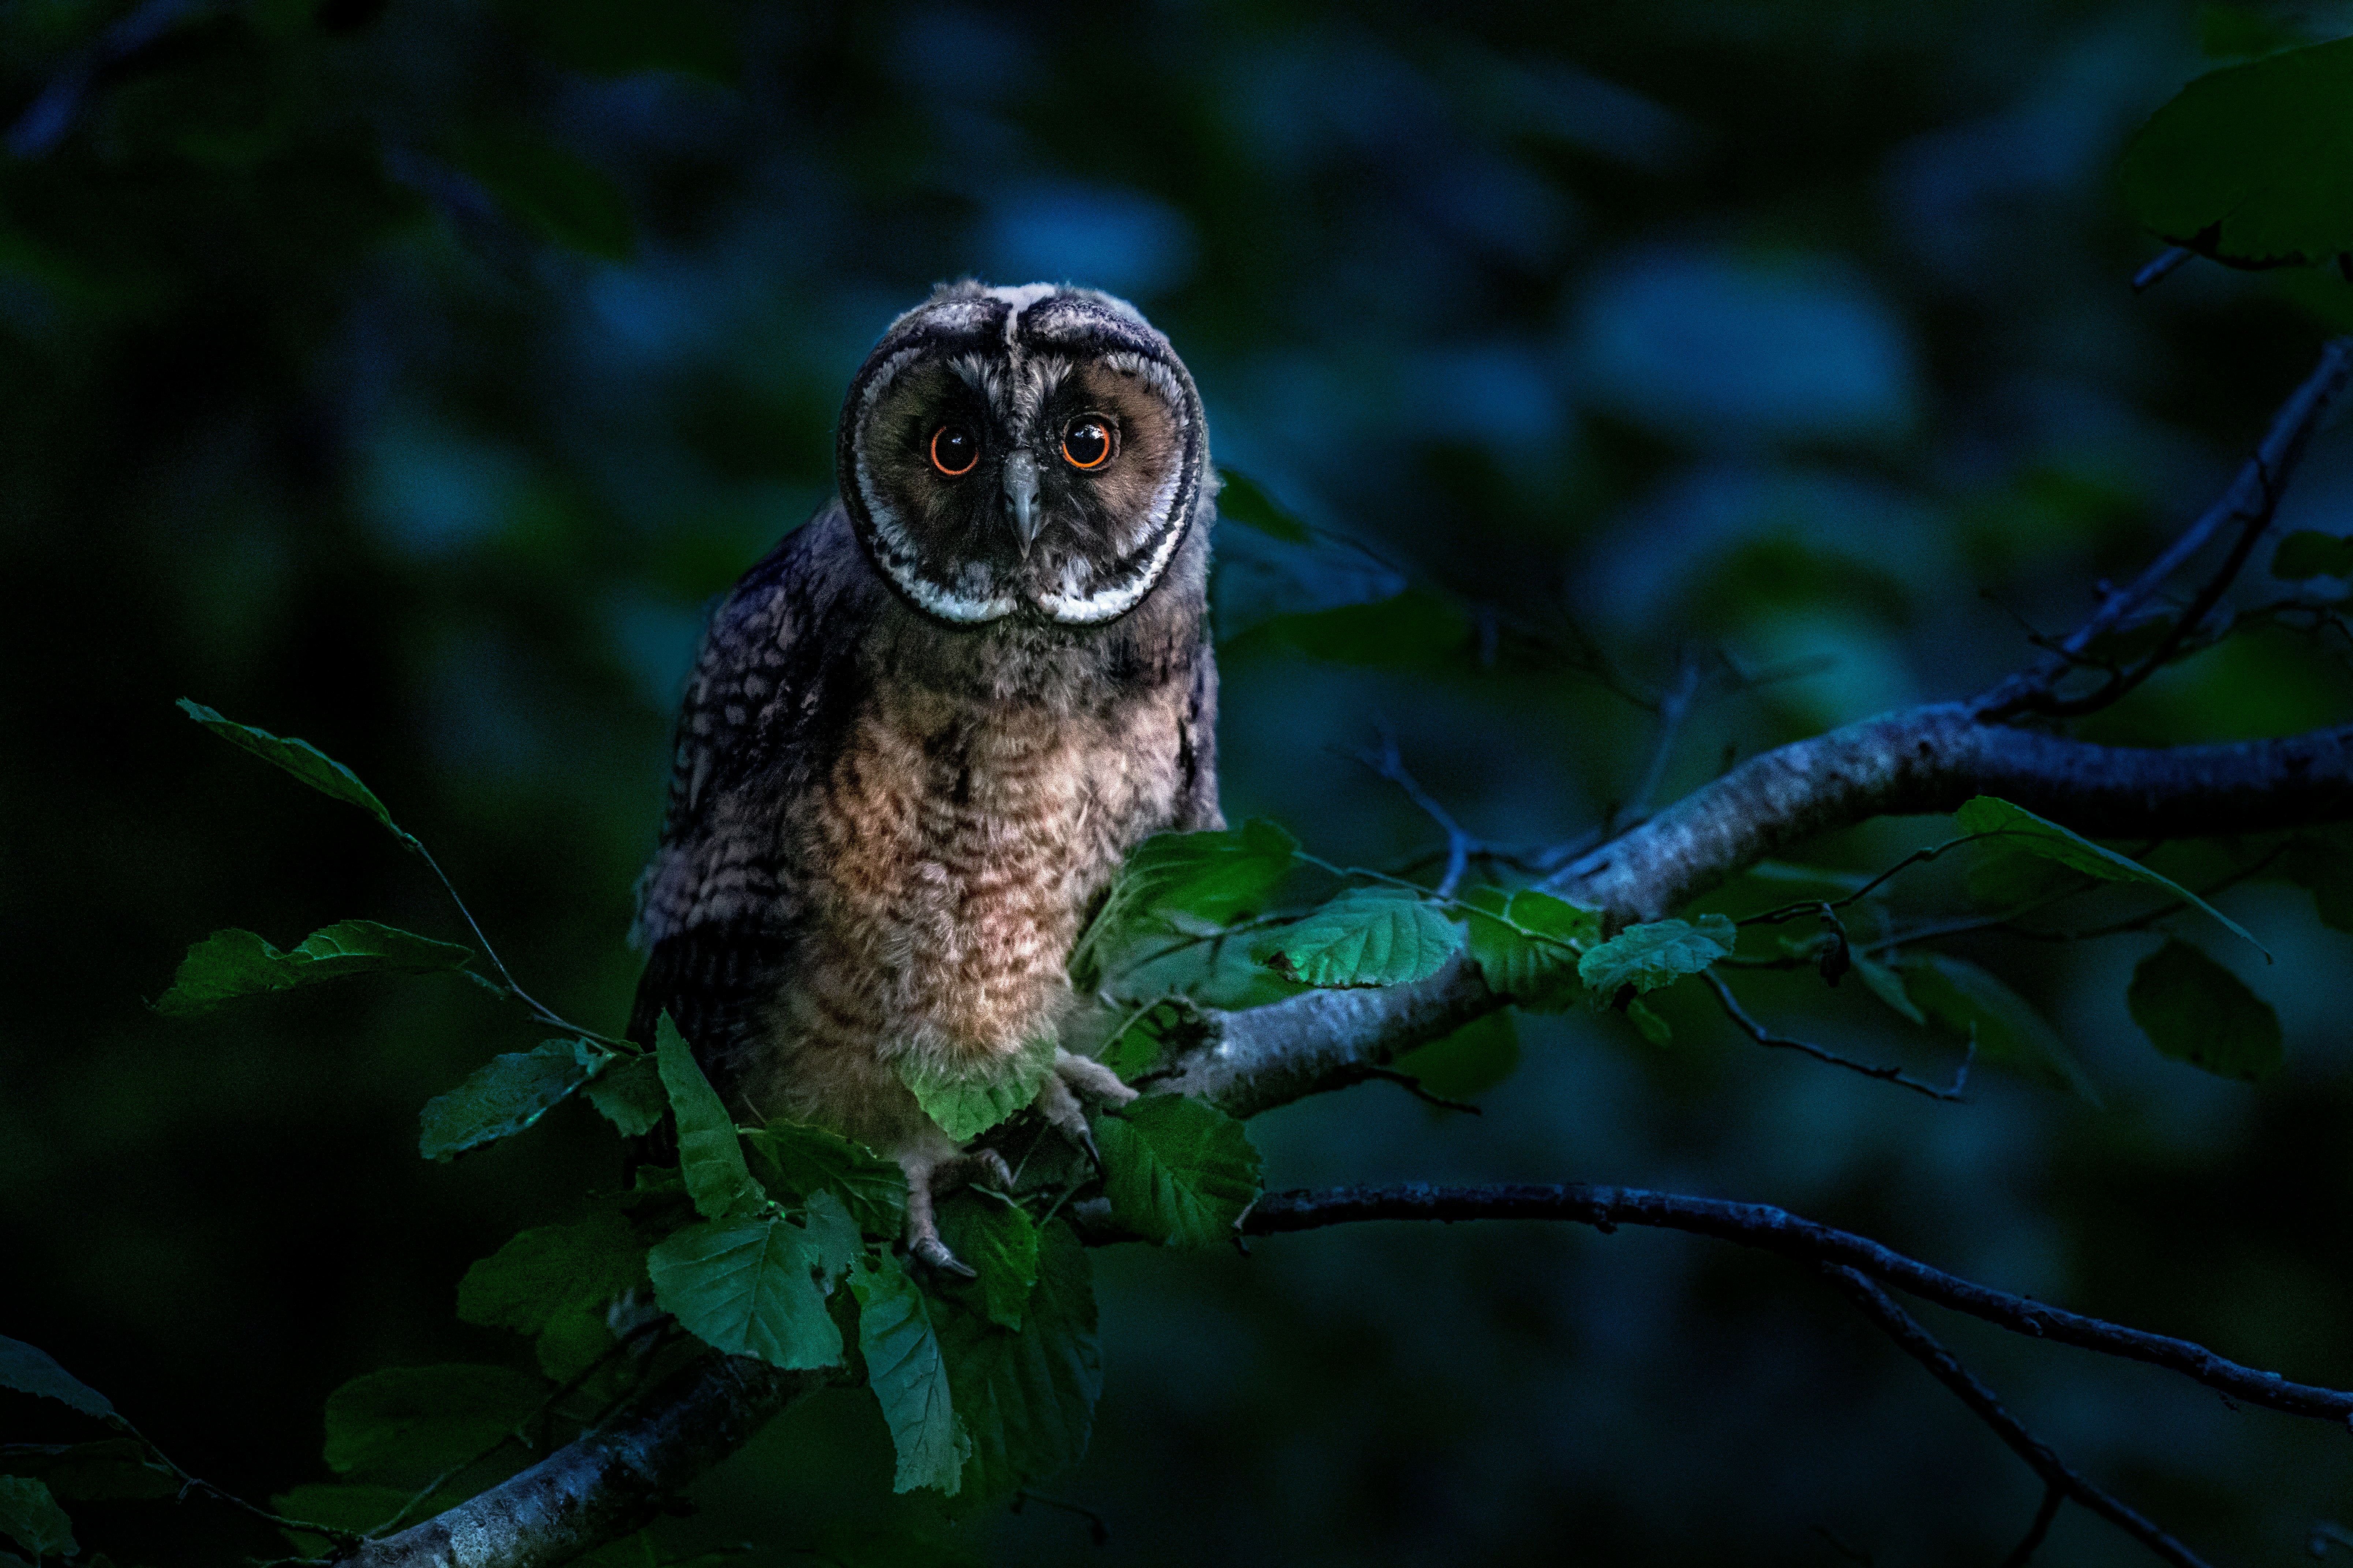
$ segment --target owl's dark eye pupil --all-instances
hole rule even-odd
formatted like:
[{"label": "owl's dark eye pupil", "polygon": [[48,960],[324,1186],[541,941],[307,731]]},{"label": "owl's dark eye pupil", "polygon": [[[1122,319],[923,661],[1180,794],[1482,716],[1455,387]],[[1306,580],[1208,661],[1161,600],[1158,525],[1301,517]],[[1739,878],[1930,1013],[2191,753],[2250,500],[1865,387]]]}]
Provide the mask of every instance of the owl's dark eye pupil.
[{"label": "owl's dark eye pupil", "polygon": [[1104,422],[1093,416],[1082,416],[1072,420],[1065,429],[1061,454],[1075,468],[1089,469],[1099,468],[1108,460],[1113,449],[1113,436]]},{"label": "owl's dark eye pupil", "polygon": [[937,428],[930,440],[930,458],[936,470],[945,477],[957,477],[969,472],[977,463],[980,449],[977,438],[970,429],[958,424],[949,423]]}]

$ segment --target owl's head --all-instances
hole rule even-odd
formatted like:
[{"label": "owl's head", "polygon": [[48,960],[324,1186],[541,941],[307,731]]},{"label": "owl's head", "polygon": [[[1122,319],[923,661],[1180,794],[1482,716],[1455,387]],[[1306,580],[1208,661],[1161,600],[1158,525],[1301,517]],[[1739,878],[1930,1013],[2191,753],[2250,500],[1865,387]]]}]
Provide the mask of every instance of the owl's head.
[{"label": "owl's head", "polygon": [[1166,340],[1130,304],[1097,291],[1043,285],[992,289],[969,281],[947,286],[892,323],[849,386],[838,437],[839,478],[846,507],[860,539],[886,576],[918,607],[950,623],[985,623],[1016,614],[1076,626],[1108,622],[1135,607],[1162,578],[1201,505],[1208,459],[1204,412],[1190,376]]}]

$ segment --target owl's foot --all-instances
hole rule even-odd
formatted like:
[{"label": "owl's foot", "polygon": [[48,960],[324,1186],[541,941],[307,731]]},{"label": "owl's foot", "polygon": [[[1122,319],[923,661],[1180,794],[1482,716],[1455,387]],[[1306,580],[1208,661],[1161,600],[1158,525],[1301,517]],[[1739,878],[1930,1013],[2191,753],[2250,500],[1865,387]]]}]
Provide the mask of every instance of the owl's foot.
[{"label": "owl's foot", "polygon": [[1139,1092],[1122,1082],[1113,1071],[1096,1060],[1058,1049],[1053,1071],[1043,1079],[1032,1103],[1051,1125],[1085,1151],[1099,1167],[1102,1160],[1085,1118],[1081,1097],[1112,1106],[1123,1106],[1137,1099]]},{"label": "owl's foot", "polygon": [[905,1237],[910,1253],[932,1268],[973,1279],[976,1271],[956,1258],[938,1235],[934,1199],[957,1186],[985,1182],[1009,1193],[1013,1184],[1012,1173],[1000,1153],[986,1147],[941,1161],[902,1156],[900,1162],[907,1178]]}]

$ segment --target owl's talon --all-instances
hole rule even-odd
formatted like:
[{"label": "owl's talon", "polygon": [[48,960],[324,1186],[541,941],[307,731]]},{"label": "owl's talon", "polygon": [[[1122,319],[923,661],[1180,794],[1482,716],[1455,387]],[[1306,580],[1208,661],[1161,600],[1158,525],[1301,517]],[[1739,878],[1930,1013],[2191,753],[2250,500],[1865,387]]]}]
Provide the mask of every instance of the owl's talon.
[{"label": "owl's talon", "polygon": [[1053,1075],[1077,1095],[1114,1107],[1124,1106],[1139,1098],[1140,1092],[1123,1082],[1113,1070],[1095,1059],[1058,1049]]},{"label": "owl's talon", "polygon": [[969,1279],[976,1278],[976,1271],[955,1258],[936,1234],[911,1237],[908,1249],[912,1255],[934,1269]]}]

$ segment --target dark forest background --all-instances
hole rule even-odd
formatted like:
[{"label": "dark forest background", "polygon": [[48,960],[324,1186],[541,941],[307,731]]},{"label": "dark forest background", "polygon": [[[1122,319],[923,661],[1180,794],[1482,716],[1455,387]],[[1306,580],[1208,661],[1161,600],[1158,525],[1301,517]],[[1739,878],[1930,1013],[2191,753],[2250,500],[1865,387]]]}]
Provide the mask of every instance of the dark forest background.
[{"label": "dark forest background", "polygon": [[[549,0],[0,0],[0,1331],[48,1349],[195,1472],[255,1498],[320,1478],[321,1400],[375,1366],[529,1357],[521,1341],[453,1320],[464,1267],[618,1171],[613,1141],[584,1106],[449,1167],[416,1157],[417,1107],[535,1031],[459,982],[356,982],[190,1023],[149,1013],[187,942],[234,924],[284,942],[346,916],[460,936],[439,890],[371,823],[234,753],[174,711],[184,695],[347,761],[438,855],[523,983],[577,1019],[615,1028],[635,982],[629,899],[660,812],[671,713],[705,606],[827,496],[839,396],[879,330],[942,278],[1071,279],[1132,297],[1170,334],[1208,398],[1217,456],[1363,553],[1221,533],[1227,810],[1275,817],[1331,859],[1399,866],[1438,842],[1430,820],[1345,752],[1392,725],[1405,761],[1475,834],[1529,846],[1574,837],[1638,789],[1655,725],[1579,652],[1589,636],[1635,697],[1669,687],[1683,655],[1777,679],[1714,694],[1668,763],[1669,795],[1761,748],[1886,708],[1968,692],[2021,662],[2217,493],[2353,296],[2327,274],[2189,268],[2137,300],[2126,280],[2159,247],[2120,214],[2112,173],[2124,138],[2186,80],[2237,52],[2353,29],[2353,10],[2069,3],[1487,5],[834,6]],[[1683,1237],[1495,1226],[1367,1227],[1259,1242],[1250,1258],[1109,1248],[1097,1258],[1108,1375],[1092,1455],[1052,1489],[1104,1515],[1109,1544],[1052,1508],[983,1515],[948,1538],[1000,1563],[1989,1563],[2034,1511],[2036,1479],[1805,1270]],[[1380,1179],[1607,1181],[1776,1202],[1978,1278],[2339,1386],[2353,1381],[2352,949],[2287,882],[2255,879],[2220,900],[2280,957],[2212,945],[2281,1011],[2289,1066],[2253,1087],[2155,1057],[2121,1000],[2152,933],[2060,947],[1989,935],[1957,945],[2032,998],[2084,1062],[2097,1102],[1989,1070],[1952,1106],[1754,1047],[1692,985],[1654,997],[1676,1035],[1658,1047],[1614,1016],[1531,1017],[1440,1048],[1431,1079],[1482,1099],[1474,1119],[1375,1084],[1254,1122],[1271,1187]],[[1936,1316],[1931,1322],[2070,1458],[2224,1563],[2284,1563],[2353,1504],[2346,1434],[2225,1404],[2184,1380]],[[840,1392],[797,1409],[698,1488],[676,1545],[752,1540],[782,1564],[838,1520],[907,1516],[871,1398]],[[2353,700],[2342,647],[2272,628],[2167,672],[2083,731],[2124,743],[2232,740],[2345,721]],[[1958,1051],[1803,972],[1742,984],[1771,1022],[1941,1078]],[[222,1561],[280,1549],[193,1501],[78,1508],[81,1533],[131,1563]],[[2353,444],[2320,442],[2283,525],[2353,528]],[[1808,849],[1814,864],[1874,869],[1947,828],[1899,821]],[[2071,1509],[2048,1561],[2129,1562],[2132,1543]],[[1784,896],[1753,879],[1707,906],[1747,910]],[[6,1436],[42,1436],[50,1416],[11,1396]],[[1315,615],[1415,585],[1377,619]]]}]

